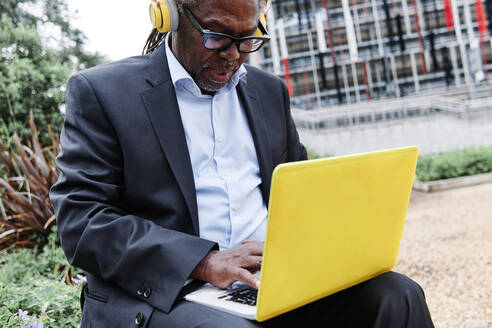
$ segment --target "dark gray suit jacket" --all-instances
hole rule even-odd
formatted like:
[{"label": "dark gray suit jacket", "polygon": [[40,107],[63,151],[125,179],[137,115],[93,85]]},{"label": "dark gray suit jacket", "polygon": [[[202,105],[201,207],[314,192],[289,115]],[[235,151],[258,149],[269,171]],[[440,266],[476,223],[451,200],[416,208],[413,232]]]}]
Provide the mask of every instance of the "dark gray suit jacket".
[{"label": "dark gray suit jacket", "polygon": [[[173,84],[169,72],[164,46],[160,46],[153,54],[131,58],[82,71],[71,77],[68,83],[66,97],[66,118],[61,137],[62,151],[56,160],[62,174],[49,194],[56,213],[61,243],[70,263],[87,271],[88,279],[83,317],[83,326],[102,327],[131,327],[138,313],[144,327],[154,308],[167,313],[171,310],[185,281],[195,267],[211,249],[217,249],[217,243],[199,238],[198,210],[192,169]],[[280,79],[252,67],[248,67],[247,81],[241,81],[237,88],[254,139],[262,180],[261,190],[264,200],[268,203],[271,176],[274,168],[278,163],[306,159],[306,152],[300,141],[290,114],[289,98],[286,87]]]}]

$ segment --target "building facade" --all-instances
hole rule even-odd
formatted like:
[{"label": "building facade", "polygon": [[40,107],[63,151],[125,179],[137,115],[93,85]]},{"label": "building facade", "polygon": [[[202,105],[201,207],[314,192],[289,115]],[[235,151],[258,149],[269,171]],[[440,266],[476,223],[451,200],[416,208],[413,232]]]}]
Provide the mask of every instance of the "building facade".
[{"label": "building facade", "polygon": [[273,0],[268,15],[268,29],[272,39],[259,53],[250,57],[250,62],[283,78],[288,86],[294,107],[306,109],[324,108],[340,104],[352,104],[371,100],[414,95],[431,90],[440,90],[448,88],[466,88],[470,90],[490,84],[492,69],[492,0]]}]

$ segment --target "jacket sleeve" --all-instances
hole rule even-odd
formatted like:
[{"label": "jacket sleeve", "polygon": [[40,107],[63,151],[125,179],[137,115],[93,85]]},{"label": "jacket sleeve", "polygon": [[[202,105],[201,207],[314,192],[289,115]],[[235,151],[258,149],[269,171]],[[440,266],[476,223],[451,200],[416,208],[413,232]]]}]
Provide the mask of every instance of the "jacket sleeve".
[{"label": "jacket sleeve", "polygon": [[305,147],[301,144],[297,130],[293,119],[291,115],[290,102],[290,98],[287,87],[283,81],[280,83],[282,84],[283,102],[286,113],[287,131],[287,140],[288,154],[287,161],[289,162],[307,160],[307,153]]},{"label": "jacket sleeve", "polygon": [[[51,189],[50,198],[55,210],[61,244],[70,263],[116,286],[134,296],[165,312],[169,312],[185,281],[195,267],[209,251],[218,247],[215,243],[187,234],[163,228],[152,221],[123,211],[121,192],[125,188],[123,178],[123,159],[117,135],[91,87],[89,81],[80,73],[73,76],[68,82],[66,96],[66,116],[61,138],[61,151],[56,162],[61,172],[58,181]],[[151,288],[151,294],[143,295],[141,287]]]}]

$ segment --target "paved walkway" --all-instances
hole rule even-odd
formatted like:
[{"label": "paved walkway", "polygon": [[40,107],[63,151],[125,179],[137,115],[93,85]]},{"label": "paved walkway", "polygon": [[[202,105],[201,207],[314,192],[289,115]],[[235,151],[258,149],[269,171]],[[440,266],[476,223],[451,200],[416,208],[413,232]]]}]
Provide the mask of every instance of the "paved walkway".
[{"label": "paved walkway", "polygon": [[425,291],[432,317],[437,328],[455,328],[478,327],[492,328],[492,183],[433,193],[413,192],[409,208],[396,270],[409,276],[421,284]]}]

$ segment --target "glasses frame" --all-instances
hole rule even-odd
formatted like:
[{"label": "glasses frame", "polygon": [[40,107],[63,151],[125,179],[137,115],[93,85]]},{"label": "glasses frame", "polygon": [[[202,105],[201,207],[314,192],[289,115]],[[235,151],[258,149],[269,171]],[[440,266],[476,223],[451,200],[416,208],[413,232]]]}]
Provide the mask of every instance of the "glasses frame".
[{"label": "glasses frame", "polygon": [[[187,7],[183,6],[184,11],[186,16],[190,22],[201,35],[202,37],[202,48],[208,51],[215,52],[219,52],[228,49],[232,43],[235,43],[237,47],[237,51],[240,53],[252,53],[258,51],[264,44],[270,40],[270,36],[266,35],[262,36],[251,36],[238,38],[224,33],[216,32],[207,29],[203,29],[194,14]],[[214,36],[224,37],[230,40],[230,43],[224,46],[217,49],[210,49],[204,46],[209,38]],[[261,40],[262,44],[256,49],[251,51],[246,51],[240,50],[240,46],[242,42],[247,41],[252,39],[257,40]],[[259,22],[259,27],[262,33],[266,34],[266,31],[263,26]]]}]

